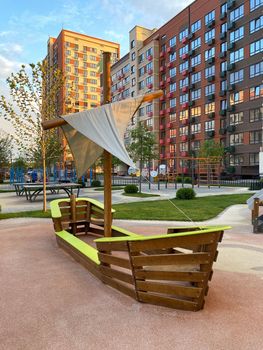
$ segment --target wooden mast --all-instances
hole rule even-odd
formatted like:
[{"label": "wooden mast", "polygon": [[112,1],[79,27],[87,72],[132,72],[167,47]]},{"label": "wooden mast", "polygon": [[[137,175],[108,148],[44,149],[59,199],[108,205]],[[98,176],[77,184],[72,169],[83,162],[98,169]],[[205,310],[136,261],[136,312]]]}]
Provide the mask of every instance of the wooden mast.
[{"label": "wooden mast", "polygon": [[[112,235],[111,229],[112,219],[111,209],[112,205],[111,180],[112,156],[108,151],[104,150],[104,235],[108,237]],[[110,62],[111,64],[110,58],[111,54],[108,52],[103,52],[103,104],[109,103],[111,99],[111,89]]]}]

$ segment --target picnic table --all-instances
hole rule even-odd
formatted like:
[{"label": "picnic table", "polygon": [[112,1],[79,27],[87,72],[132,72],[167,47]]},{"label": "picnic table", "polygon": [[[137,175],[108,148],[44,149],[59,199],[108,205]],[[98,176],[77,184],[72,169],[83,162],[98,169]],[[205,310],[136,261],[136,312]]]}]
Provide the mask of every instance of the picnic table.
[{"label": "picnic table", "polygon": [[[58,194],[60,190],[61,190],[65,191],[69,198],[71,196],[70,195],[74,193],[74,189],[77,189],[77,198],[78,196],[81,185],[76,183],[47,183],[46,188],[47,193],[48,191],[52,194]],[[24,184],[23,187],[25,195],[27,200],[32,201],[36,200],[36,197],[41,194],[42,191],[43,193],[43,183],[38,184],[34,183],[35,184]]]},{"label": "picnic table", "polygon": [[[15,186],[15,191],[17,196],[22,196],[26,193],[25,192],[24,186],[29,185],[42,185],[43,187],[43,182],[31,183],[33,182],[23,182],[25,183],[19,182],[21,183],[13,183],[14,188]],[[47,182],[47,186],[49,184],[56,184],[53,182],[54,183],[49,182]]]}]

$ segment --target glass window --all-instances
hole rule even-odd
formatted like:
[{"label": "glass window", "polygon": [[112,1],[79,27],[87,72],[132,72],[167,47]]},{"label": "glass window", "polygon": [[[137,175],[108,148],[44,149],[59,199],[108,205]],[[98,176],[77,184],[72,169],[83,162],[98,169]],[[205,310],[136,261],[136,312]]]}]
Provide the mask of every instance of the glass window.
[{"label": "glass window", "polygon": [[191,93],[191,98],[192,100],[196,100],[200,98],[201,96],[201,89],[196,89],[198,90],[193,90]]},{"label": "glass window", "polygon": [[205,25],[206,25],[215,19],[215,10],[212,11],[205,15]]},{"label": "glass window", "polygon": [[175,52],[171,54],[170,53],[169,58],[170,62],[177,60],[176,59],[176,52]]},{"label": "glass window", "polygon": [[220,106],[221,110],[226,110],[228,105],[227,100],[221,100],[220,102]]},{"label": "glass window", "polygon": [[189,49],[189,45],[188,44],[183,47],[179,49],[179,56],[182,57],[182,55],[188,53]]},{"label": "glass window", "polygon": [[236,155],[230,155],[229,160],[229,164],[232,166],[239,166],[243,164],[244,160],[244,156],[239,154],[234,154]]},{"label": "glass window", "polygon": [[201,107],[195,107],[191,109],[191,115],[192,117],[196,117],[201,116]]},{"label": "glass window", "polygon": [[261,62],[260,62],[250,66],[250,78],[252,78],[263,74],[263,61]]},{"label": "glass window", "polygon": [[174,99],[170,99],[170,108],[176,107],[176,98],[172,98]]},{"label": "glass window", "polygon": [[206,61],[211,58],[215,57],[215,47],[214,47],[210,49],[205,51],[205,61]]},{"label": "glass window", "polygon": [[235,125],[242,124],[243,122],[243,112],[240,112],[236,113],[230,114],[230,125]]},{"label": "glass window", "polygon": [[191,125],[191,132],[192,134],[196,134],[201,132],[201,123],[197,123],[199,124],[195,124]]},{"label": "glass window", "polygon": [[184,62],[179,65],[179,69],[180,73],[188,69],[189,64],[188,61],[186,61]]},{"label": "glass window", "polygon": [[259,53],[263,51],[263,38],[259,40],[250,44],[250,56],[252,56]]},{"label": "glass window", "polygon": [[227,50],[227,42],[225,42],[221,44],[220,47],[220,52],[226,52]]},{"label": "glass window", "polygon": [[250,100],[254,100],[258,98],[263,97],[263,84],[250,88]]},{"label": "glass window", "polygon": [[212,39],[216,38],[215,37],[215,29],[213,29],[205,33],[205,43],[206,43]]},{"label": "glass window", "polygon": [[153,49],[151,46],[148,50],[147,48],[146,55],[146,57],[154,55],[153,54]]},{"label": "glass window", "polygon": [[169,76],[172,77],[176,76],[176,67],[172,68],[169,70]]},{"label": "glass window", "polygon": [[184,88],[182,87],[188,86],[189,80],[189,78],[187,77],[184,79],[180,80],[180,89]]},{"label": "glass window", "polygon": [[143,89],[145,86],[145,81],[143,80],[139,82],[138,85],[139,90]]},{"label": "glass window", "polygon": [[169,46],[172,47],[176,45],[176,36],[172,37],[169,41]]},{"label": "glass window", "polygon": [[135,52],[133,52],[131,56],[131,60],[134,61],[136,56]]},{"label": "glass window", "polygon": [[194,33],[200,29],[201,27],[201,20],[199,20],[195,22],[191,25],[191,32]]},{"label": "glass window", "polygon": [[181,120],[186,119],[188,119],[188,110],[182,110],[184,111],[180,111],[179,115],[179,119]]},{"label": "glass window", "polygon": [[211,76],[215,75],[215,65],[212,66],[205,69],[205,78],[207,78]]},{"label": "glass window", "polygon": [[181,42],[183,39],[184,38],[188,36],[188,28],[185,29],[179,33],[179,41]]},{"label": "glass window", "polygon": [[201,46],[201,39],[199,36],[198,38],[191,42],[191,49],[196,49]]},{"label": "glass window", "polygon": [[225,3],[221,5],[220,9],[220,13],[223,14],[227,12],[227,3]]},{"label": "glass window", "polygon": [[[230,53],[230,63],[234,63],[244,59],[244,48],[240,48],[240,49]],[[263,39],[262,40],[263,42]]]},{"label": "glass window", "polygon": [[236,21],[244,16],[244,5],[242,5],[230,12],[230,21],[232,22]]},{"label": "glass window", "polygon": [[250,122],[254,122],[261,121],[263,118],[263,107],[257,107],[259,108],[251,109],[249,112]]},{"label": "glass window", "polygon": [[172,92],[176,91],[176,83],[172,83],[171,85],[170,83],[170,92]]},{"label": "glass window", "polygon": [[263,28],[263,15],[251,21],[250,22],[250,32],[251,34]]},{"label": "glass window", "polygon": [[263,0],[250,0],[250,10],[251,12],[260,7],[263,5]]},{"label": "glass window", "polygon": [[250,144],[255,144],[262,143],[262,130],[258,130],[254,131],[251,131],[249,134],[250,140]]},{"label": "glass window", "polygon": [[200,54],[196,56],[195,55],[192,59],[191,57],[191,66],[194,66],[192,67],[196,66],[201,63],[201,54]]},{"label": "glass window", "polygon": [[200,81],[201,81],[201,72],[197,72],[197,73],[192,74],[191,79],[191,83],[196,83]]},{"label": "glass window", "polygon": [[243,90],[241,91],[232,93],[231,95],[230,93],[230,105],[233,105],[241,103],[244,101],[244,92]]},{"label": "glass window", "polygon": [[220,88],[222,91],[226,91],[227,89],[227,80],[223,80],[223,82],[222,80],[220,84]]},{"label": "glass window", "polygon": [[249,156],[249,164],[252,165],[258,165],[259,163],[259,153],[250,153]]},{"label": "glass window", "polygon": [[180,95],[180,104],[182,104],[188,102],[188,94],[182,94],[184,95]]},{"label": "glass window", "polygon": [[138,62],[139,64],[143,62],[145,57],[143,52],[142,54],[140,54],[138,58]]},{"label": "glass window", "polygon": [[223,61],[225,62],[222,62],[220,66],[221,70],[221,72],[223,72],[227,70],[227,61]]},{"label": "glass window", "polygon": [[221,26],[221,31],[219,32],[223,33],[227,32],[227,21],[225,24],[224,22]]},{"label": "glass window", "polygon": [[244,36],[244,26],[241,27],[234,31],[230,33],[230,42],[235,42],[242,39]]},{"label": "glass window", "polygon": [[205,114],[207,114],[215,112],[215,102],[211,102],[213,103],[209,103],[205,104]]},{"label": "glass window", "polygon": [[207,85],[205,88],[205,96],[207,96],[215,93],[215,84],[210,84],[212,85]]},{"label": "glass window", "polygon": [[241,69],[241,70],[231,73],[230,74],[230,83],[232,84],[237,83],[243,81],[244,77],[244,69]]},{"label": "glass window", "polygon": [[239,145],[243,144],[244,133],[243,135],[243,133],[237,133],[235,134],[231,134],[230,137],[230,145]]},{"label": "glass window", "polygon": [[205,131],[208,132],[206,131],[211,131],[215,130],[215,121],[213,120],[209,121],[206,121],[205,124]]}]

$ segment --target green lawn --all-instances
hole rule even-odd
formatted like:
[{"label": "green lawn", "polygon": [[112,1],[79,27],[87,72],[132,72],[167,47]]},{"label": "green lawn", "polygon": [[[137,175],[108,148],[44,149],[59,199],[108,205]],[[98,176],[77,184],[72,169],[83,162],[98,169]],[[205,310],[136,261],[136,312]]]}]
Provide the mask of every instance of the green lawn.
[{"label": "green lawn", "polygon": [[[118,219],[151,220],[166,220],[189,221],[178,209],[174,207],[170,201],[166,200],[158,200],[156,201],[147,201],[112,205],[116,212],[113,218]],[[182,210],[194,221],[201,221],[213,218],[229,206],[236,204],[245,204],[247,199],[252,195],[250,194],[240,194],[236,195],[219,195],[215,196],[199,197],[192,200],[179,200],[175,199],[171,201]],[[14,213],[0,213],[0,220],[3,219],[23,217],[44,218],[50,217],[50,211],[44,213],[40,210],[36,211],[30,211]]]},{"label": "green lawn", "polygon": [[157,194],[141,193],[122,193],[123,196],[134,197],[144,198],[147,197],[159,197],[159,195]]},{"label": "green lawn", "polygon": [[[117,210],[113,218],[118,219],[154,220],[166,220],[189,221],[178,209],[174,207],[170,201],[166,200],[162,200],[160,201],[154,201],[118,204],[112,207]],[[249,194],[240,194],[238,195],[219,195],[215,196],[199,197],[192,200],[179,200],[175,199],[171,201],[180,209],[184,211],[192,220],[199,221],[210,219],[216,216],[226,208],[229,206],[236,204],[245,204],[247,199],[252,196]]]},{"label": "green lawn", "polygon": [[[111,190],[113,191],[116,190],[123,190],[124,188],[124,186],[112,186]],[[93,189],[96,191],[104,191],[104,187],[100,187],[98,188]]]}]

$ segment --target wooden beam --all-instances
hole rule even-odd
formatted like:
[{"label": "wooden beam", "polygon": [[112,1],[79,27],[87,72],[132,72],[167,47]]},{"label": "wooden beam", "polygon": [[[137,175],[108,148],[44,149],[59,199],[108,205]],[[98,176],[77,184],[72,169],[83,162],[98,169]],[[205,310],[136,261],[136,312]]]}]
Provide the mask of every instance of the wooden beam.
[{"label": "wooden beam", "polygon": [[[107,238],[112,236],[111,226],[112,224],[112,216],[111,212],[112,204],[111,181],[112,156],[108,151],[104,150],[104,234]],[[103,52],[103,104],[110,103],[111,99],[111,81],[110,66],[111,62],[110,60],[111,54],[108,52]]]},{"label": "wooden beam", "polygon": [[[65,120],[61,118],[55,118],[55,119],[42,122],[42,126],[44,130],[52,129],[58,127],[60,127],[66,124],[67,124]],[[154,99],[159,98],[164,95],[162,90],[159,90],[148,94],[144,96],[142,102],[148,102],[153,100]]]}]

